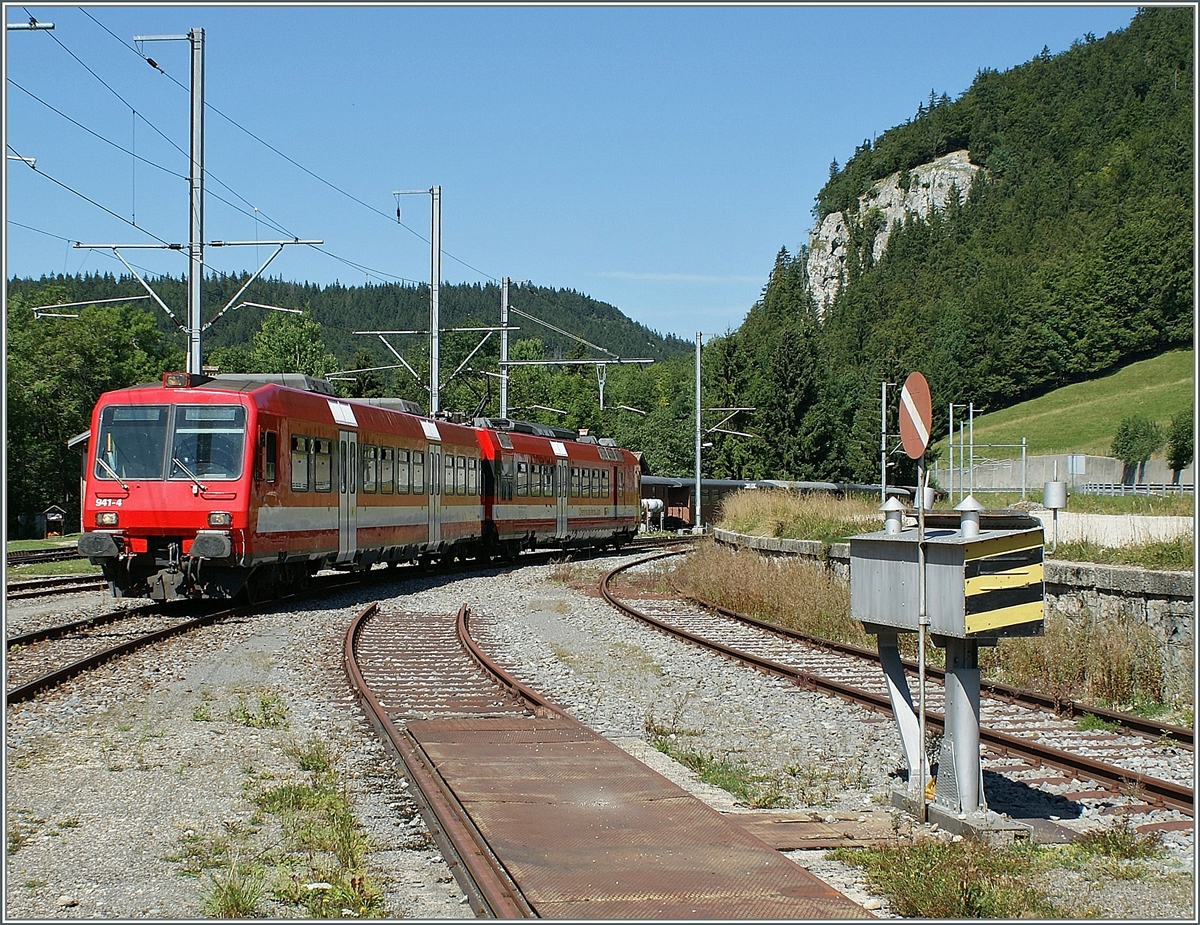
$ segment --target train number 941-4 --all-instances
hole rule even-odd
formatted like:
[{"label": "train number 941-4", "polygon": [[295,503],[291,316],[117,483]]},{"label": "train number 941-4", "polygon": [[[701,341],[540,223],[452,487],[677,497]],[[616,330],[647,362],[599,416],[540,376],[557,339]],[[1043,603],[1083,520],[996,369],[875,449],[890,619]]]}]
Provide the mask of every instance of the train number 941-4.
[{"label": "train number 941-4", "polygon": [[105,498],[97,497],[95,500],[96,507],[110,507],[112,506],[121,507],[123,499],[119,498]]}]

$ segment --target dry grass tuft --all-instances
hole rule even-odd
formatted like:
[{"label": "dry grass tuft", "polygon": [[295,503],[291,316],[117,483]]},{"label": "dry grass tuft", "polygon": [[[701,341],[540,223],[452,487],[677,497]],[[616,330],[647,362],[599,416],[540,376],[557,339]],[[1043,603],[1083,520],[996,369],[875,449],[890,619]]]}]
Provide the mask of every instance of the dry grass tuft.
[{"label": "dry grass tuft", "polygon": [[806,494],[785,490],[757,489],[732,493],[723,499],[718,514],[718,521],[722,527],[743,534],[799,539],[813,539],[828,542],[859,533],[880,529],[884,523],[877,500],[855,495],[840,498],[824,491]]},{"label": "dry grass tuft", "polygon": [[789,557],[769,558],[750,551],[734,552],[708,544],[677,564],[673,576],[674,583],[682,591],[739,612],[817,636],[867,646],[874,642],[849,615],[849,589],[845,582],[829,576],[823,566],[810,560]]}]

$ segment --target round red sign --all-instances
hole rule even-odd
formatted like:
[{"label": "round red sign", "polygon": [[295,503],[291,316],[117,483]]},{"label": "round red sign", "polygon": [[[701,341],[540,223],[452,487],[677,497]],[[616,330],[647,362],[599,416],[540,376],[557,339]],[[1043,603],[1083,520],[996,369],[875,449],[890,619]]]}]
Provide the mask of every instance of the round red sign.
[{"label": "round red sign", "polygon": [[931,423],[931,398],[928,384],[922,373],[914,370],[906,379],[901,392],[900,413],[900,434],[905,452],[911,459],[919,459],[923,456],[929,442]]}]

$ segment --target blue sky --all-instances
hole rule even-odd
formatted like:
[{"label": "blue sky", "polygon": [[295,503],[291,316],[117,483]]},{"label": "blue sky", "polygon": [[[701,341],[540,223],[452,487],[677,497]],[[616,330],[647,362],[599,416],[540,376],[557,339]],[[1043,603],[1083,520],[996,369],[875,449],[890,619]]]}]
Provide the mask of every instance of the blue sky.
[{"label": "blue sky", "polygon": [[[110,252],[75,249],[70,242],[115,244],[188,242],[189,49],[184,40],[141,45],[166,73],[151,68],[136,52],[133,36],[206,31],[205,240],[321,239],[323,247],[288,246],[266,275],[321,284],[429,280],[430,196],[404,196],[398,225],[393,190],[442,187],[442,278],[450,282],[487,282],[504,276],[587,293],[660,333],[692,338],[737,328],[758,296],[780,246],[794,253],[813,227],[812,207],[834,159],[844,164],[858,144],[913,116],[932,90],[958,97],[983,67],[1007,70],[1048,49],[1057,54],[1089,32],[1099,38],[1130,23],[1133,5],[453,6],[5,5],[6,22],[54,22],[54,32],[6,31],[5,153],[36,158],[36,168],[5,160],[5,278],[67,272],[127,272]],[[207,248],[208,269],[233,273],[257,269],[274,247]],[[183,275],[187,257],[174,251],[138,249],[121,252],[141,273]]]}]

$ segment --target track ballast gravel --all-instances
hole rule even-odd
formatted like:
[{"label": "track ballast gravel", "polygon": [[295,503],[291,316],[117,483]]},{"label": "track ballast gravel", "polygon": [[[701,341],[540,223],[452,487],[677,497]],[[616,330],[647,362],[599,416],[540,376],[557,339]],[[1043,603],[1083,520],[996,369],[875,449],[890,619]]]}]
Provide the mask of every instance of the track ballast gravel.
[{"label": "track ballast gravel", "polygon": [[[329,743],[372,847],[364,864],[384,894],[386,917],[467,920],[473,916],[385,752],[353,700],[341,668],[341,642],[348,623],[367,601],[386,595],[409,611],[452,612],[465,602],[473,610],[473,630],[491,656],[580,719],[721,810],[735,809],[733,797],[706,784],[647,745],[646,721],[675,731],[682,746],[765,770],[783,781],[789,804],[831,813],[880,811],[902,768],[898,738],[891,720],[753,672],[676,642],[613,611],[606,603],[551,580],[554,566],[531,566],[464,577],[415,577],[389,586],[327,598],[304,609],[278,607],[260,616],[209,627],[111,664],[39,700],[7,709],[5,763],[5,920],[203,918],[199,880],[181,875],[176,858],[190,838],[246,829],[256,812],[243,790],[251,779],[286,778],[297,765],[288,748],[317,737]],[[1194,918],[1191,833],[1168,840],[1170,851],[1149,881],[1062,874],[1050,888],[1074,905],[1082,897],[1115,918]],[[867,891],[858,872],[812,851],[788,855],[880,916],[893,916],[885,901]],[[29,628],[49,606],[65,617],[110,608],[113,603],[94,593],[46,602],[11,602],[5,614],[8,634]],[[284,725],[257,729],[238,720],[239,706],[254,706],[260,697],[273,698],[287,710]],[[304,909],[266,898],[259,906],[259,917],[304,918]],[[265,824],[251,842],[263,849],[280,836]],[[1085,814],[1075,824],[1082,828],[1105,821]],[[897,817],[900,831],[923,828]],[[604,569],[625,560],[608,557]]]}]

